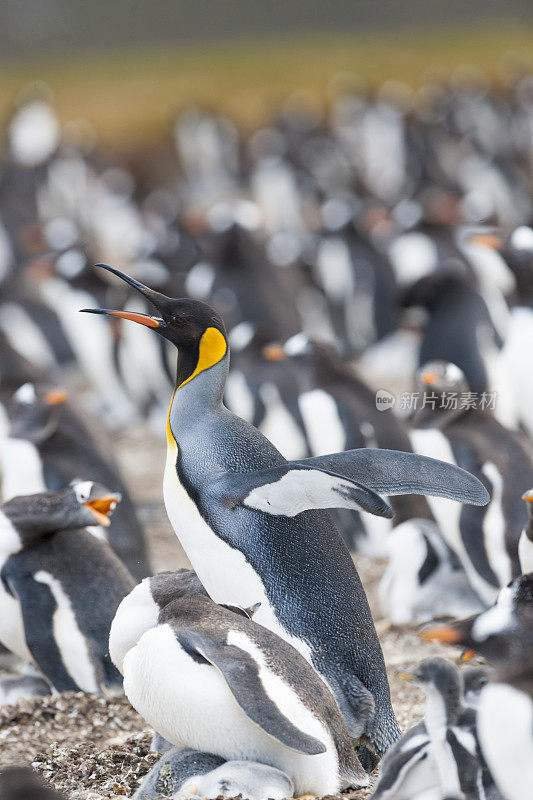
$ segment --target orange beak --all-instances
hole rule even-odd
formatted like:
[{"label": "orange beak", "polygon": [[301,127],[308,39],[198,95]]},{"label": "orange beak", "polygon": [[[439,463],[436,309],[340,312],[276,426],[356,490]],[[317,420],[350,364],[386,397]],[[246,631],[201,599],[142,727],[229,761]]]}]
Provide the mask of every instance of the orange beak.
[{"label": "orange beak", "polygon": [[431,628],[426,630],[421,633],[421,638],[425,641],[439,641],[443,643],[448,643],[452,644],[461,642],[462,638],[462,634],[461,631],[451,626],[438,626],[440,627]]},{"label": "orange beak", "polygon": [[65,403],[68,398],[68,393],[64,390],[59,389],[55,389],[47,392],[44,396],[44,400],[46,404],[51,405],[59,405]]},{"label": "orange beak", "polygon": [[151,328],[158,328],[161,324],[154,318],[146,314],[121,311],[105,311],[106,314],[135,322]]},{"label": "orange beak", "polygon": [[461,663],[465,663],[470,661],[476,655],[475,651],[469,648],[466,648],[461,655],[459,659]]},{"label": "orange beak", "polygon": [[422,374],[421,378],[423,383],[427,385],[433,385],[437,380],[437,376],[435,373],[431,372],[427,372]]},{"label": "orange beak", "polygon": [[110,516],[113,512],[121,498],[120,494],[115,494],[111,495],[107,495],[85,503],[85,506],[90,509],[99,524],[108,527],[110,524]]},{"label": "orange beak", "polygon": [[470,239],[470,243],[477,246],[482,246],[487,247],[491,249],[498,250],[502,247],[503,243],[502,239],[496,235],[489,233],[484,234],[477,234],[473,235]]},{"label": "orange beak", "polygon": [[282,361],[286,359],[285,351],[282,345],[278,344],[270,344],[265,346],[262,350],[262,354],[264,359],[268,361]]},{"label": "orange beak", "polygon": [[395,674],[401,679],[407,681],[412,681],[414,678],[412,674],[412,673],[405,672],[401,671],[399,671]]},{"label": "orange beak", "polygon": [[522,499],[528,502],[533,502],[533,489],[526,491],[522,496]]}]

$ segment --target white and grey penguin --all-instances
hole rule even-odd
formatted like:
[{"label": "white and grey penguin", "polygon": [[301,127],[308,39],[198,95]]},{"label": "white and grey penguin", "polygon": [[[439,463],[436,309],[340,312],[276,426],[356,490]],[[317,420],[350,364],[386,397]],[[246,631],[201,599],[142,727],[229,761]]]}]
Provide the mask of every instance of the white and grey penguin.
[{"label": "white and grey penguin", "polygon": [[133,581],[126,569],[107,544],[95,538],[84,528],[93,524],[109,525],[109,517],[121,497],[90,481],[75,481],[64,490],[12,498],[0,507],[0,642],[23,661],[34,664],[55,691],[80,690],[96,692],[120,687],[121,678],[109,655],[108,642],[111,623],[120,601],[132,589]]},{"label": "white and grey penguin", "polygon": [[399,676],[406,680],[416,682],[426,693],[426,709],[424,719],[408,731],[388,752],[383,761],[380,777],[373,798],[393,798],[397,800],[412,800],[416,798],[431,797],[440,800],[450,797],[474,800],[495,800],[500,798],[481,754],[476,734],[476,711],[464,703],[461,674],[452,662],[439,658],[430,658],[422,662],[411,672],[400,672]]},{"label": "white and grey penguin", "polygon": [[[332,690],[354,736],[380,756],[400,734],[392,709],[384,662],[365,594],[347,549],[325,509],[341,507],[367,511],[382,516],[393,516],[391,507],[379,494],[431,493],[469,503],[485,504],[489,497],[477,479],[458,468],[408,453],[365,449],[288,462],[256,428],[229,412],[222,401],[229,365],[229,348],[223,321],[214,309],[200,301],[168,298],[110,267],[105,267],[138,290],[157,308],[157,315],[90,309],[92,313],[110,314],[144,324],[179,348],[176,382],[167,420],[167,458],[163,492],[168,516],[200,580],[215,602],[246,606],[260,602],[255,619],[290,642],[318,670]],[[376,709],[370,720],[362,712],[372,699]],[[335,591],[324,594],[324,587],[335,587]]]},{"label": "white and grey penguin", "polygon": [[263,764],[247,761],[226,761],[218,756],[193,750],[174,747],[159,760],[146,776],[134,796],[135,800],[155,800],[162,797],[197,796],[204,798],[233,797],[241,796],[245,800],[282,800],[293,796],[294,788],[289,777],[279,770]]},{"label": "white and grey penguin", "polygon": [[6,407],[9,423],[9,436],[3,440],[0,449],[0,470],[2,481],[2,496],[5,501],[12,496],[64,489],[73,478],[82,475],[86,479],[97,481],[113,487],[121,494],[122,500],[108,527],[92,529],[95,534],[106,539],[134,577],[141,578],[150,572],[146,545],[142,528],[127,489],[121,477],[111,448],[105,446],[106,438],[104,431],[99,429],[98,418],[82,417],[81,413],[72,406],[65,391],[45,384],[28,382],[19,387]]},{"label": "white and grey penguin", "polygon": [[[135,709],[171,744],[214,754],[226,760],[258,761],[280,770],[290,778],[297,794],[310,793],[318,795],[335,793],[346,786],[368,786],[368,778],[358,759],[355,746],[339,708],[327,686],[296,649],[271,631],[252,621],[244,610],[220,607],[197,587],[198,578],[188,570],[147,579],[122,601],[111,629],[110,650],[117,666],[123,670],[125,692]],[[371,699],[366,714],[373,710]]]},{"label": "white and grey penguin", "polygon": [[437,361],[426,364],[417,374],[418,386],[421,395],[425,394],[426,402],[414,416],[411,440],[416,453],[438,457],[467,469],[482,481],[491,494],[490,503],[483,509],[470,506],[456,507],[443,500],[428,498],[442,534],[463,565],[472,586],[486,605],[493,603],[499,590],[520,573],[518,543],[527,518],[527,512],[520,498],[521,493],[533,484],[533,457],[529,444],[515,432],[507,429],[496,420],[481,396],[471,398],[464,374],[455,364]]},{"label": "white and grey penguin", "polygon": [[518,580],[523,589],[524,577],[528,578],[530,599],[512,603],[509,595],[503,597],[494,607],[471,619],[450,627],[431,632],[434,638],[445,639],[470,648],[491,661],[495,668],[495,675],[480,692],[477,716],[477,731],[484,756],[497,785],[506,800],[529,800],[533,778],[533,639],[532,576],[523,576]]}]

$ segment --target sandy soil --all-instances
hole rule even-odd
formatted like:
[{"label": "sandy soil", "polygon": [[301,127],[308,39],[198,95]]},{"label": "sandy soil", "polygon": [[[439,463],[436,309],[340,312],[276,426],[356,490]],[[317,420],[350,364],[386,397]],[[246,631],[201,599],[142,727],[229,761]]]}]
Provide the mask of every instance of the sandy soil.
[{"label": "sandy soil", "polygon": [[[0,709],[0,768],[12,764],[32,764],[46,779],[73,799],[94,800],[130,796],[158,757],[149,750],[150,734],[149,729],[124,698],[106,698],[69,692],[55,697],[39,698]],[[116,452],[127,483],[137,504],[149,538],[151,559],[155,571],[188,566],[188,561],[167,520],[162,500],[162,477],[165,453],[164,443],[145,431],[136,430],[116,438]],[[431,655],[443,655],[457,660],[457,650],[442,645],[422,643],[417,632],[411,629],[393,629],[382,616],[377,601],[377,587],[385,564],[356,555],[355,560],[369,598],[388,669],[394,708],[401,726],[405,730],[422,718],[424,705],[421,692],[415,687],[400,680],[395,673],[399,668],[407,668]],[[352,794],[358,800],[369,797],[370,790]]]}]

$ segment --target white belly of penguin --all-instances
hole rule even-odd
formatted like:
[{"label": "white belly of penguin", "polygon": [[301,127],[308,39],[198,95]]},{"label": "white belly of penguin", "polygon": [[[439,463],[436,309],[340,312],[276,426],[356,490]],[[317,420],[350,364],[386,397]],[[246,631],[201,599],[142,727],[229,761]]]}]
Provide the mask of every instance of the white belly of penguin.
[{"label": "white belly of penguin", "polygon": [[[170,742],[201,751],[215,753],[228,760],[241,759],[256,761],[282,769],[292,778],[297,794],[312,792],[316,794],[333,793],[338,789],[337,761],[330,738],[319,721],[302,706],[301,710],[303,717],[297,721],[304,725],[307,732],[325,742],[328,748],[325,754],[308,756],[290,749],[260,729],[240,708],[219,671],[210,664],[201,664],[193,660],[179,645],[170,626],[161,625],[146,632],[135,647],[128,652],[124,661],[124,689],[129,700],[150,725]],[[271,697],[282,712],[287,713],[279,697]]]},{"label": "white belly of penguin", "polygon": [[[23,620],[20,604],[17,598],[12,596],[6,589],[3,583],[0,580],[0,642],[5,647],[24,661],[29,662],[33,660],[30,652],[26,644]],[[4,564],[0,562],[0,570]]]},{"label": "white belly of penguin", "polygon": [[306,642],[288,633],[281,625],[272,608],[266,595],[264,585],[259,576],[240,551],[224,541],[209,527],[179,479],[176,469],[177,449],[168,446],[163,486],[164,501],[168,517],[193,568],[214,602],[236,605],[246,608],[260,601],[261,605],[254,615],[254,621],[271,630],[293,646],[311,663],[311,649]]}]

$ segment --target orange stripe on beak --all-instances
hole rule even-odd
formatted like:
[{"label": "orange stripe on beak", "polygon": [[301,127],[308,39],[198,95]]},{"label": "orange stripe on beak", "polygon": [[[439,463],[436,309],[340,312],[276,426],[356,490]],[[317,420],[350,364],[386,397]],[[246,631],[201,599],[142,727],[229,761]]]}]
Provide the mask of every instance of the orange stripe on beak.
[{"label": "orange stripe on beak", "polygon": [[432,628],[422,632],[421,637],[424,641],[439,641],[445,643],[459,643],[462,639],[462,633],[457,629],[450,626],[443,626]]},{"label": "orange stripe on beak", "polygon": [[65,403],[68,398],[68,395],[66,391],[59,389],[54,389],[56,390],[51,390],[46,393],[43,398],[46,404],[51,405],[56,405]]},{"label": "orange stripe on beak", "polygon": [[111,315],[138,323],[148,327],[155,328],[159,328],[159,322],[148,315],[138,313],[119,311],[107,311],[107,315]]},{"label": "orange stripe on beak", "polygon": [[270,361],[281,361],[285,360],[286,356],[283,346],[278,344],[270,344],[265,346],[262,350],[262,354],[264,359]]},{"label": "orange stripe on beak", "polygon": [[533,502],[533,489],[526,491],[522,496],[522,499],[528,502]]}]

